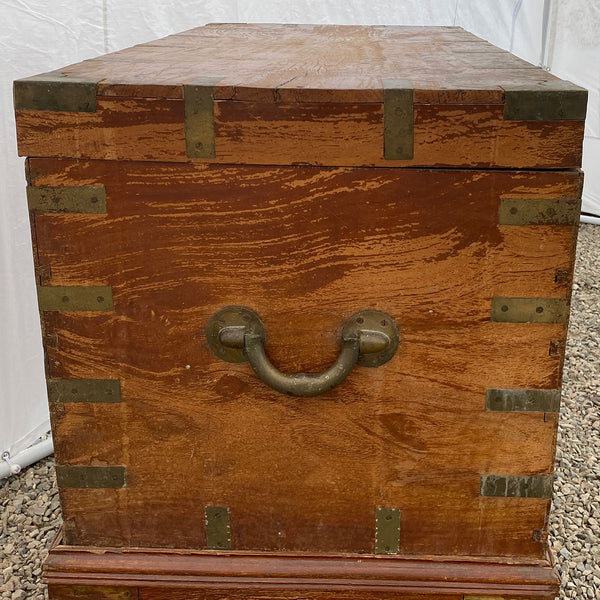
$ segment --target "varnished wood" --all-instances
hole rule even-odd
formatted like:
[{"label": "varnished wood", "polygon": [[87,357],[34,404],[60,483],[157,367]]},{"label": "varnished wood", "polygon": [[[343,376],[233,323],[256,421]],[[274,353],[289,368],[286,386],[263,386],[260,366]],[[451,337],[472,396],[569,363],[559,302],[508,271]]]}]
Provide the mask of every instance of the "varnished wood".
[{"label": "varnished wood", "polygon": [[[204,505],[222,505],[230,507],[233,548],[373,553],[375,506],[402,506],[401,553],[543,556],[545,523],[548,500],[479,497],[480,474],[551,474],[557,415],[485,412],[487,388],[557,388],[563,355],[550,355],[550,342],[565,339],[565,324],[535,325],[490,322],[491,302],[495,295],[569,297],[567,285],[556,281],[556,269],[571,270],[572,226],[498,226],[500,197],[574,197],[582,185],[578,172],[489,172],[289,167],[231,167],[30,159],[31,185],[103,183],[107,193],[107,215],[35,213],[39,263],[52,265],[52,285],[108,283],[114,288],[115,312],[110,314],[44,313],[45,328],[57,336],[56,348],[48,348],[49,375],[58,378],[120,378],[123,402],[117,406],[72,404],[52,405],[58,463],[128,465],[126,490],[61,490],[68,541],[100,545],[205,546]],[[336,357],[339,332],[344,316],[366,307],[389,311],[401,327],[401,344],[396,358],[379,369],[357,369],[344,384],[324,397],[300,400],[279,395],[263,385],[245,365],[226,364],[212,356],[203,337],[208,317],[227,303],[256,308],[267,326],[269,356],[283,371],[320,371]]]},{"label": "varnished wood", "polygon": [[448,557],[396,558],[286,554],[199,552],[191,550],[155,551],[144,549],[121,550],[108,548],[96,553],[93,548],[56,546],[45,564],[44,579],[50,586],[52,600],[70,600],[73,596],[57,594],[55,599],[52,590],[67,590],[75,586],[103,585],[115,590],[124,585],[139,589],[139,597],[148,600],[178,599],[189,600],[223,597],[246,599],[271,598],[291,600],[299,598],[357,600],[361,598],[416,600],[462,600],[462,595],[476,595],[517,597],[530,600],[549,597],[557,591],[558,579],[548,562],[507,562],[499,557],[486,561],[469,558]]},{"label": "varnished wood", "polygon": [[[52,600],[364,600],[461,600],[481,598],[553,599],[558,586],[546,540],[558,412],[485,410],[487,390],[560,390],[576,236],[575,216],[558,222],[534,209],[525,225],[505,200],[578,204],[585,92],[457,28],[215,24],[84,62],[54,73],[17,86],[16,122],[20,153],[26,155],[30,196],[85,186],[103,186],[107,206],[93,213],[75,203],[33,202],[31,216],[36,276],[42,295],[65,290],[110,289],[114,303],[104,311],[74,311],[41,302],[47,376],[68,390],[79,381],[118,380],[121,402],[53,401],[50,408],[64,522],[64,544],[54,545],[44,571]],[[225,305],[245,305],[258,312],[267,330],[266,350],[275,367],[287,373],[324,371],[338,356],[341,325],[348,316],[365,309],[385,311],[400,325],[400,347],[393,359],[379,368],[355,368],[344,384],[321,396],[301,399],[284,396],[264,385],[246,364],[225,363],[210,352],[205,333],[208,319]],[[497,298],[536,299],[562,306],[561,318],[533,324],[493,306]],[[541,497],[504,497],[482,485],[488,475],[500,481],[546,482]],[[220,540],[231,552],[200,551],[218,543],[206,533],[216,506],[228,517],[229,528]],[[546,104],[540,118],[539,91],[569,93],[569,116]],[[405,101],[394,107],[383,96],[384,81],[401,81]],[[102,487],[101,473],[120,473],[119,486]],[[84,106],[66,92],[85,81]],[[385,538],[385,514],[395,519],[393,535]],[[530,107],[521,106],[522,89],[529,89]],[[389,150],[384,159],[384,111]]]},{"label": "varnished wood", "polygon": [[[215,163],[260,164],[305,164],[340,166],[431,166],[525,168],[570,168],[580,166],[584,121],[507,121],[504,117],[504,90],[521,87],[538,88],[560,84],[557,78],[457,28],[436,28],[252,25],[211,25],[62,69],[63,76],[98,81],[95,113],[16,110],[16,117],[20,155],[108,159],[187,162],[184,123],[183,86],[200,78],[215,80]],[[403,79],[414,89],[414,159],[387,162],[383,156],[383,83],[385,79]]]},{"label": "varnished wood", "polygon": [[[365,104],[311,104],[303,105],[218,101],[215,106],[216,157],[202,162],[283,165],[299,163],[318,165],[362,166],[401,166],[551,168],[570,168],[580,165],[584,124],[579,121],[546,122],[504,121],[502,104],[450,105],[438,104],[414,105],[414,156],[412,160],[390,161],[383,158],[383,105],[379,103]],[[157,99],[129,99],[100,97],[96,113],[53,113],[46,111],[16,111],[20,155],[86,158],[114,160],[187,161],[185,140],[183,100]]]}]

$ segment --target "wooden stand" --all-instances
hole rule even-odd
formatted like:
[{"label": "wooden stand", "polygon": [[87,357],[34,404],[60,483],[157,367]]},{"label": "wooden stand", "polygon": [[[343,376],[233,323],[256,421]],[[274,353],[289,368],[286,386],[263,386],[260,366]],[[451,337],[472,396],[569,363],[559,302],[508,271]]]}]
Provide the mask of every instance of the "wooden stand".
[{"label": "wooden stand", "polygon": [[190,600],[236,598],[248,600],[262,599],[345,600],[513,600],[554,599],[558,592],[560,582],[549,559],[529,563],[478,557],[383,557],[370,555],[318,556],[309,554],[202,551],[167,549],[152,549],[80,547],[61,545],[58,538],[44,565],[44,579],[49,587],[50,600]]}]

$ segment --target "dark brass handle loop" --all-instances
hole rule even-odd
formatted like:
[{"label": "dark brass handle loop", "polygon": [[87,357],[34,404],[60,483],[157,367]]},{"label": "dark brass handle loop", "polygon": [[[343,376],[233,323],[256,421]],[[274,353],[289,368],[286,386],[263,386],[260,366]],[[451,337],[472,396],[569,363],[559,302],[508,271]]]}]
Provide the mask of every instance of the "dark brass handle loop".
[{"label": "dark brass handle loop", "polygon": [[399,343],[399,334],[395,323],[390,316],[379,311],[362,311],[349,318],[344,324],[342,331],[342,349],[335,363],[323,372],[318,374],[284,374],[274,367],[268,358],[265,351],[266,335],[263,323],[257,313],[247,307],[231,306],[220,310],[208,321],[207,338],[210,348],[217,357],[229,362],[249,362],[255,373],[265,384],[282,393],[304,397],[317,396],[330,390],[346,379],[356,364],[361,366],[376,367],[390,360],[395,353]]}]

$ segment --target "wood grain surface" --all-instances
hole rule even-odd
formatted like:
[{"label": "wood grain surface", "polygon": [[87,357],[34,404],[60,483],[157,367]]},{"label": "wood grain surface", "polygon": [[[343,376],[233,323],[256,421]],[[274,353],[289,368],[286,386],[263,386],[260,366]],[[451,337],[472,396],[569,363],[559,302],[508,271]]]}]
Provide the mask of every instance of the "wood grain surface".
[{"label": "wood grain surface", "polygon": [[[216,159],[203,159],[203,163],[265,164],[282,165],[296,164],[354,166],[401,166],[551,168],[570,168],[580,166],[584,124],[580,121],[539,122],[523,121],[504,121],[502,104],[447,105],[441,104],[414,105],[414,159],[386,161],[383,157],[383,104],[291,104],[217,101],[215,106]],[[183,100],[159,99],[131,99],[99,97],[97,113],[81,113],[17,110],[17,126],[20,155],[124,160],[189,162],[186,156]]]},{"label": "wood grain surface", "polygon": [[[531,168],[576,168],[580,166],[584,124],[582,120],[533,121],[504,119],[505,90],[528,89],[576,88],[457,27],[382,27],[226,24],[210,25],[66,67],[59,72],[60,78],[98,82],[95,113],[27,109],[15,111],[20,155],[96,159],[188,162],[185,140],[183,86],[199,79],[215,78],[214,99],[216,157],[211,162],[243,164],[302,164],[338,166],[409,166]],[[407,81],[414,91],[414,158],[410,160],[383,160],[383,79]]]},{"label": "wood grain surface", "polygon": [[[491,298],[497,296],[570,298],[569,280],[556,271],[573,272],[573,226],[498,226],[499,198],[576,198],[582,189],[579,171],[549,172],[234,166],[29,159],[30,185],[105,185],[108,214],[33,213],[37,263],[48,285],[111,285],[116,309],[109,313],[47,312],[43,315],[49,378],[121,379],[121,404],[52,403],[52,416],[57,464],[127,466],[126,489],[62,489],[66,542],[104,546],[205,547],[204,506],[229,506],[233,549],[373,553],[376,506],[401,508],[400,553],[543,558],[549,500],[526,498],[481,498],[478,491],[481,473],[531,475],[552,473],[556,427],[556,414],[485,412],[486,388],[559,388],[566,324],[491,323]],[[356,368],[343,385],[323,396],[305,399],[284,397],[261,384],[246,365],[229,365],[213,357],[206,343],[205,328],[210,315],[229,303],[257,309],[267,328],[267,352],[277,367],[287,372],[322,370],[336,358],[343,320],[360,309],[378,309],[393,315],[402,333],[399,351],[389,363],[377,369]]]},{"label": "wood grain surface", "polygon": [[485,103],[501,101],[503,88],[523,85],[535,87],[559,80],[546,71],[536,67],[458,27],[432,27],[248,24],[235,24],[211,24],[60,69],[68,77],[90,79],[100,82],[99,95],[129,97],[133,94],[144,97],[181,97],[181,85],[201,77],[219,78],[217,99],[268,102],[278,101],[289,102],[382,102],[381,79],[408,79],[420,93],[414,100],[429,103],[433,96],[453,102]]},{"label": "wood grain surface", "polygon": [[[148,600],[193,600],[222,598],[296,600],[307,598],[311,600],[358,600],[362,598],[389,600],[396,598],[403,600],[475,600],[476,596],[525,600],[554,598],[559,580],[548,563],[525,563],[502,560],[466,560],[455,557],[412,557],[318,556],[303,554],[279,554],[198,552],[191,550],[166,550],[105,548],[100,553],[96,548],[57,546],[50,554],[45,565],[44,580],[49,583],[51,600],[70,600],[76,598],[99,600],[106,598],[128,600],[133,589],[133,597]],[[106,596],[99,596],[101,586],[105,586]]]}]

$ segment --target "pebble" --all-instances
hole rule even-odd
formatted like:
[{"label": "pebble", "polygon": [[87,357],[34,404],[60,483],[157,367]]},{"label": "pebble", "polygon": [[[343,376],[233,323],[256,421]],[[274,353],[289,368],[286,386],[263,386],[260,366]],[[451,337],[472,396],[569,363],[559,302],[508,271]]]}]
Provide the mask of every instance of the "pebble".
[{"label": "pebble", "polygon": [[[552,511],[549,522],[549,541],[555,556],[561,581],[560,600],[571,598],[600,600],[600,377],[600,287],[600,262],[597,257],[600,246],[600,226],[585,224],[580,227],[571,318],[567,345],[556,457],[556,478]],[[53,460],[48,458],[24,470],[18,475],[0,481],[0,600],[47,600],[47,592],[41,581],[41,565],[61,523]]]}]

